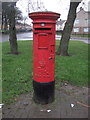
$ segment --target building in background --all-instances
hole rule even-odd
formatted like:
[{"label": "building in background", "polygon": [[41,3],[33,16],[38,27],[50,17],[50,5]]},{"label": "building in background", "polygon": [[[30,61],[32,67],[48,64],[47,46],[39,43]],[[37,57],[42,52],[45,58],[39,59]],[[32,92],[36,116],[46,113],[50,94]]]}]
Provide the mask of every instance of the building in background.
[{"label": "building in background", "polygon": [[[85,10],[81,7],[79,12],[77,12],[77,14],[74,24],[72,32],[72,34],[88,34],[90,31],[90,11],[83,11]],[[59,20],[61,21],[57,21],[56,28],[57,31],[61,31],[62,29],[62,32],[66,22],[65,20]]]},{"label": "building in background", "polygon": [[33,30],[32,29],[31,25],[21,23],[17,22],[16,25],[16,29],[22,31],[22,30],[25,31],[23,30],[29,31]]},{"label": "building in background", "polygon": [[60,21],[57,21],[56,26],[56,31],[63,31],[63,29],[65,25],[66,20],[61,20],[60,18]]},{"label": "building in background", "polygon": [[75,20],[73,29],[72,34],[88,34],[90,31],[90,20],[89,15],[90,17],[90,12],[88,11],[83,11],[85,10],[81,7],[79,12],[78,12]]}]

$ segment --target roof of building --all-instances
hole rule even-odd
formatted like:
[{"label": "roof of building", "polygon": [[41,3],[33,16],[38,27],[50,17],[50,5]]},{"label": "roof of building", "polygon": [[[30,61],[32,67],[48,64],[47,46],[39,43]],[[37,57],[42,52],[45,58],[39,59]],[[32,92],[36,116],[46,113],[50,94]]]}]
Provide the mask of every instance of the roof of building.
[{"label": "roof of building", "polygon": [[29,24],[25,23],[26,24],[19,22],[17,22],[17,25],[21,25],[30,26]]},{"label": "roof of building", "polygon": [[90,13],[90,11],[85,11],[81,6],[80,9],[77,13],[78,15],[79,12],[84,11],[86,13]]},{"label": "roof of building", "polygon": [[60,20],[59,22],[58,20],[56,24],[58,25],[62,25],[66,20]]}]

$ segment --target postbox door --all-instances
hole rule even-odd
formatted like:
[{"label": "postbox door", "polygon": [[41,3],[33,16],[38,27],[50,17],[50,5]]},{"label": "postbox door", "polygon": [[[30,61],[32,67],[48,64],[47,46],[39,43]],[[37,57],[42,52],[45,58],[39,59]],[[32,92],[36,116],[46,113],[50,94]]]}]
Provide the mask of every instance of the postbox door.
[{"label": "postbox door", "polygon": [[34,50],[35,57],[34,62],[34,80],[36,80],[38,82],[49,82],[54,81],[54,56],[53,52],[54,50],[54,46],[51,46],[50,43],[50,37],[49,33],[40,33],[38,34],[37,35],[36,44],[37,44],[36,48]]}]

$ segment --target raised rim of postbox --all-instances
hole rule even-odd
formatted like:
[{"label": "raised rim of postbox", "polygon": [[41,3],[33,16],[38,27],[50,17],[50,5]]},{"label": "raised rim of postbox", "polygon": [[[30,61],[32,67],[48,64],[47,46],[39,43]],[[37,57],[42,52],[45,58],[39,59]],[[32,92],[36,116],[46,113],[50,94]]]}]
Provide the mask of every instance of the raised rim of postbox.
[{"label": "raised rim of postbox", "polygon": [[60,16],[60,14],[58,13],[46,11],[42,11],[44,12],[35,12],[29,13],[29,18],[34,19],[32,20],[39,19],[46,19],[57,20]]}]

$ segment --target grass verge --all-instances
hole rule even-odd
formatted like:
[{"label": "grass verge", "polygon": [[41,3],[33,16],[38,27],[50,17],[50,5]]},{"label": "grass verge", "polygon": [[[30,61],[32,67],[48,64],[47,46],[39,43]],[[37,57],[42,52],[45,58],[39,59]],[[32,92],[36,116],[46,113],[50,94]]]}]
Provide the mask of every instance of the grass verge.
[{"label": "grass verge", "polygon": [[[16,101],[17,96],[21,94],[23,94],[29,92],[33,90],[32,85],[32,61],[33,63],[32,56],[32,41],[18,41],[19,51],[22,54],[17,55],[7,54],[8,51],[9,53],[9,42],[3,42],[2,45],[2,68],[3,90],[3,103],[10,103]],[[88,82],[88,45],[82,42],[78,41],[70,41],[69,50],[69,52],[71,56],[68,57],[64,56],[56,56],[56,62],[55,73],[56,87],[59,88],[60,88],[60,83],[62,82],[66,82],[66,81],[74,85],[83,86],[87,86]],[[58,47],[59,43],[57,40],[56,47]]]},{"label": "grass verge", "polygon": [[85,37],[90,38],[90,34],[72,34],[73,37]]},{"label": "grass verge", "polygon": [[[56,56],[56,70],[55,68],[56,73],[55,76],[56,80],[60,79],[60,80],[69,82],[74,85],[81,86],[87,86],[88,84],[88,44],[86,44],[80,41],[70,41],[69,48],[69,52],[70,56]],[[57,48],[59,43],[57,40]]]}]

